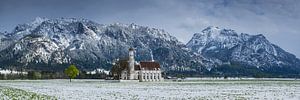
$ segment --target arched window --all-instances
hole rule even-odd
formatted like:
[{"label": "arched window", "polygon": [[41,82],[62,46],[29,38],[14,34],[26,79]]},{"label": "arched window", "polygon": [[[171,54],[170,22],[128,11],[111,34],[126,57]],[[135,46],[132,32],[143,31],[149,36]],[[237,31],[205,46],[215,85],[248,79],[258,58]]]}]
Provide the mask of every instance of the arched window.
[{"label": "arched window", "polygon": [[149,73],[147,73],[147,79],[149,79]]},{"label": "arched window", "polygon": [[138,71],[135,75],[135,78],[140,79],[140,76]]}]

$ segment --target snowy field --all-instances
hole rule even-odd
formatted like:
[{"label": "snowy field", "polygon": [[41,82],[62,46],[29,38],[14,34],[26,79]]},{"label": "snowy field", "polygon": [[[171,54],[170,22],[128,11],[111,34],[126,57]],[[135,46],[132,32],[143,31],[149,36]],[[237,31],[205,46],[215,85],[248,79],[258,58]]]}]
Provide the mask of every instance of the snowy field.
[{"label": "snowy field", "polygon": [[172,100],[193,99],[217,99],[222,100],[226,99],[230,100],[235,99],[273,99],[296,100],[300,100],[300,80],[288,79],[266,79],[230,80],[213,80],[209,79],[201,80],[192,79],[192,80],[181,82],[166,81],[164,82],[142,82],[138,83],[134,82],[107,82],[103,80],[75,80],[71,83],[67,80],[0,80],[0,100],[5,99],[10,99],[14,98],[19,99],[55,99],[78,100],[82,99],[87,100],[94,100],[105,99],[109,100],[118,99],[128,99],[132,100],[137,99],[155,99],[153,100],[162,99]]}]

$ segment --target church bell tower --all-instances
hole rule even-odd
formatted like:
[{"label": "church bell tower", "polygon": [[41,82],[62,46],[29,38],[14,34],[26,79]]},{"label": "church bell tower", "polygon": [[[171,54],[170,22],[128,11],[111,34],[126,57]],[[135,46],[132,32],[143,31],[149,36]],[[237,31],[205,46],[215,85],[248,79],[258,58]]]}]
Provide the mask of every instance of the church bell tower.
[{"label": "church bell tower", "polygon": [[129,58],[128,63],[129,71],[129,75],[128,79],[130,80],[134,79],[134,61],[135,63],[134,56],[134,49],[133,48],[129,48]]}]

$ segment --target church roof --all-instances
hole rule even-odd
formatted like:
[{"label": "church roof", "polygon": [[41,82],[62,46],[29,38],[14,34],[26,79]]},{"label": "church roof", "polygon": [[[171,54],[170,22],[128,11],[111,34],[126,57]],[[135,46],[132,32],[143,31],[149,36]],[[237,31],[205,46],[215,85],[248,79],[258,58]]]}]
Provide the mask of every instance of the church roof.
[{"label": "church roof", "polygon": [[[140,69],[149,70],[158,70],[156,69],[160,68],[160,64],[158,62],[148,61],[141,61],[139,64],[135,64],[134,66],[134,70],[142,70]],[[121,60],[119,62],[120,66],[120,70],[128,70],[129,66],[128,65],[128,60],[126,59]]]},{"label": "church roof", "polygon": [[140,65],[135,65],[134,70],[141,70],[141,69]]},{"label": "church roof", "polygon": [[160,64],[157,62],[147,61],[144,61],[140,62],[140,65],[142,69],[147,70],[154,70],[160,68]]}]

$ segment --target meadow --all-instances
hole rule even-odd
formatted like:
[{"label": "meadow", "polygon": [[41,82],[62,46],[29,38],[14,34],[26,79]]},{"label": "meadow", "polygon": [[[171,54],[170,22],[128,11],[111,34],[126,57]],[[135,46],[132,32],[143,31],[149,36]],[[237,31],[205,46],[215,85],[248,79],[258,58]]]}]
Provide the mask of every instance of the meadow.
[{"label": "meadow", "polygon": [[215,79],[187,80],[179,82],[170,80],[166,80],[163,82],[114,82],[102,80],[75,79],[70,84],[69,80],[61,79],[57,79],[55,80],[0,80],[0,100],[14,100],[18,99],[27,100],[41,100],[39,99],[48,100],[59,100],[63,99],[70,100],[78,100],[83,99],[87,100],[102,99],[108,100],[117,99],[128,99],[132,100],[145,99],[158,100],[156,99],[175,100],[190,99],[194,100],[209,99],[219,100],[230,99],[238,99],[242,100],[247,99],[285,99],[300,100],[300,80],[290,79],[220,79]]}]

